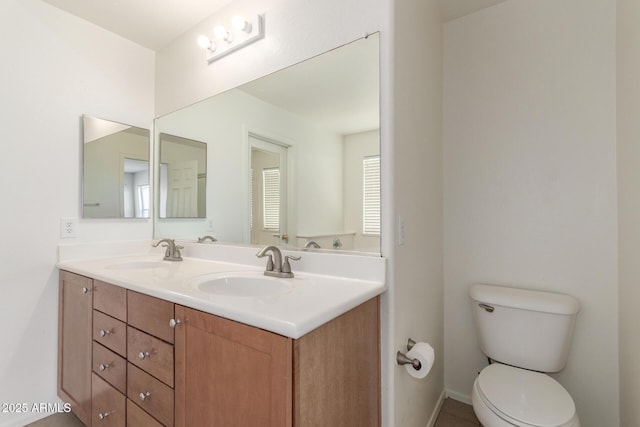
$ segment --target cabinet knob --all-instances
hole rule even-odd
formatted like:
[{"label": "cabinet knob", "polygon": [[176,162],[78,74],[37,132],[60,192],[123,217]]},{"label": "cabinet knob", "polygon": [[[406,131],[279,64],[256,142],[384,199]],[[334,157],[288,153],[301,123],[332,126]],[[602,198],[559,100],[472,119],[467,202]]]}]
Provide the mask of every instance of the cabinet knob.
[{"label": "cabinet knob", "polygon": [[138,355],[138,357],[140,360],[144,360],[150,356],[150,353],[146,351],[142,352],[141,351]]},{"label": "cabinet knob", "polygon": [[109,364],[100,364],[99,367],[99,371],[102,372],[111,367],[111,365]]},{"label": "cabinet knob", "polygon": [[108,412],[98,413],[98,418],[99,420],[103,420],[109,416],[111,414]]},{"label": "cabinet knob", "polygon": [[140,400],[143,401],[144,401],[151,396],[151,392],[147,391],[145,392],[141,392],[139,395]]},{"label": "cabinet knob", "polygon": [[82,289],[82,293],[85,294],[86,294],[91,291],[91,289],[87,287],[83,287]]},{"label": "cabinet knob", "polygon": [[169,325],[171,328],[175,328],[178,325],[182,323],[182,320],[180,319],[170,319],[169,324]]},{"label": "cabinet knob", "polygon": [[99,333],[101,337],[104,337],[111,334],[113,332],[110,330],[100,330],[100,333]]}]

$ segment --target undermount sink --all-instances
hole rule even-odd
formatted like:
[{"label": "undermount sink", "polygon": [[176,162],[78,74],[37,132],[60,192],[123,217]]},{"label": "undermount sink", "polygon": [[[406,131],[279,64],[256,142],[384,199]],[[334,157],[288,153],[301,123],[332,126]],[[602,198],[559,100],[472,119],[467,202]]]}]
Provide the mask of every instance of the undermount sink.
[{"label": "undermount sink", "polygon": [[150,269],[167,266],[163,261],[129,261],[110,265],[106,267],[107,269],[118,270],[148,269]]},{"label": "undermount sink", "polygon": [[283,279],[265,276],[261,273],[243,272],[241,273],[225,273],[212,276],[196,281],[196,287],[203,293],[214,295],[221,295],[243,297],[262,297],[282,295],[288,292],[292,289],[292,279]]}]

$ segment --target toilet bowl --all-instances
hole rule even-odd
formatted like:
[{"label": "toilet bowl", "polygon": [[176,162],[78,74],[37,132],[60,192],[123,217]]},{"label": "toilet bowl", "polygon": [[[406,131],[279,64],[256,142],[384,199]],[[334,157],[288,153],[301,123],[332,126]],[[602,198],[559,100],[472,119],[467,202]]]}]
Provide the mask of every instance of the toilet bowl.
[{"label": "toilet bowl", "polygon": [[475,380],[472,392],[472,399],[473,407],[477,417],[484,427],[580,427],[580,422],[576,412],[575,405],[569,393],[556,381],[546,374],[527,370],[498,363],[494,363],[483,369]]},{"label": "toilet bowl", "polygon": [[566,365],[577,314],[579,310],[579,303],[575,298],[562,294],[482,284],[473,284],[470,289],[474,319],[477,328],[481,350],[493,363],[483,369],[475,380],[472,392],[472,399],[474,411],[484,427],[580,427],[573,399],[561,385],[547,374],[561,371]]}]

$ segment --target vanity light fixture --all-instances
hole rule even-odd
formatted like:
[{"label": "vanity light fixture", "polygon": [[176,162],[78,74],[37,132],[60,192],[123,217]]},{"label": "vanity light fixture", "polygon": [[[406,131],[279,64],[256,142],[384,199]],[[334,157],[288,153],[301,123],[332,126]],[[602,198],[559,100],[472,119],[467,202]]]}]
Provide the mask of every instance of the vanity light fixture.
[{"label": "vanity light fixture", "polygon": [[225,42],[217,44],[204,34],[198,37],[198,45],[202,48],[206,50],[206,58],[208,65],[229,54],[261,39],[265,37],[264,19],[264,15],[256,15],[250,19],[240,16],[235,16],[232,21],[230,30],[221,25],[216,26],[213,31],[215,38]]}]

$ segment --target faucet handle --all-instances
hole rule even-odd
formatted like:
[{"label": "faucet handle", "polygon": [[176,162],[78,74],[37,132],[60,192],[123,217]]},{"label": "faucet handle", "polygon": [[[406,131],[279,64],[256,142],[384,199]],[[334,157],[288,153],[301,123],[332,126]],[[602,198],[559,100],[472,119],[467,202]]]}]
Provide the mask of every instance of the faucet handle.
[{"label": "faucet handle", "polygon": [[180,245],[176,245],[174,246],[173,259],[176,261],[180,261],[183,259],[181,255],[181,249],[184,249],[184,246]]},{"label": "faucet handle", "polygon": [[282,273],[290,273],[292,272],[291,267],[289,260],[294,260],[296,261],[301,259],[300,255],[297,257],[288,255],[284,257],[284,261],[282,267]]}]

